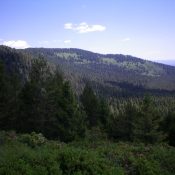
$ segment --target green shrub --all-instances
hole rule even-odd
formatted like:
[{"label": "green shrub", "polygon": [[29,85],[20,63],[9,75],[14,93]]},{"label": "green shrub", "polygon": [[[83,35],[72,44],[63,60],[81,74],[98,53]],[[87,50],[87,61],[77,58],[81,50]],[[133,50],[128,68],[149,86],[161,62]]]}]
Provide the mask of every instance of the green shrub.
[{"label": "green shrub", "polygon": [[55,156],[54,152],[51,152],[51,150],[44,148],[34,149],[27,146],[19,143],[15,143],[14,145],[6,145],[0,148],[0,174],[7,175],[22,175],[20,174],[29,175],[46,175],[50,174],[55,175],[61,175],[62,173],[59,167],[59,162],[57,162]]},{"label": "green shrub", "polygon": [[93,141],[93,142],[86,140],[67,144],[56,141],[51,141],[47,140],[40,134],[33,133],[29,134],[17,135],[12,132],[0,132],[1,139],[4,140],[4,144],[0,144],[0,174],[5,175],[16,175],[20,174],[29,175],[125,175],[175,175],[175,148],[167,145],[146,145],[142,144],[120,143],[114,143],[103,140],[101,142],[97,138],[97,142]]},{"label": "green shrub", "polygon": [[32,134],[24,134],[19,137],[19,141],[26,144],[31,147],[40,146],[46,142],[46,138],[40,133],[38,134],[34,132],[30,133]]},{"label": "green shrub", "polygon": [[134,164],[135,168],[135,174],[140,175],[160,175],[163,173],[161,173],[159,165],[154,161],[148,160],[144,158],[138,158],[136,161],[135,166]]},{"label": "green shrub", "polygon": [[60,150],[59,157],[58,159],[60,163],[60,168],[63,172],[63,174],[67,175],[71,174],[76,175],[80,174],[85,175],[108,175],[117,174],[121,175],[123,174],[121,169],[119,168],[115,168],[104,159],[100,157],[97,153],[97,152],[92,151],[88,151],[80,149],[74,148],[65,148],[67,149]]}]

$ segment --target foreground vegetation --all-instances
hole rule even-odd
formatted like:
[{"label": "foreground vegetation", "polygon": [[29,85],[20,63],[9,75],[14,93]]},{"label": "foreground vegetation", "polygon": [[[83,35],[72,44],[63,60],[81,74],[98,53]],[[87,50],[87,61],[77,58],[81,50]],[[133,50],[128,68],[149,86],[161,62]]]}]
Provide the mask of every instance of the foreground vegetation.
[{"label": "foreground vegetation", "polygon": [[69,144],[62,143],[58,141],[49,141],[40,134],[33,133],[29,134],[17,135],[13,132],[0,132],[0,174],[7,175],[17,175],[21,174],[30,175],[71,175],[122,175],[126,174],[149,175],[171,175],[175,174],[175,150],[173,147],[166,145],[154,145],[135,144],[118,142],[120,143],[114,143],[103,140],[99,141],[98,138],[95,142],[92,132],[88,138],[83,141],[69,143]]}]

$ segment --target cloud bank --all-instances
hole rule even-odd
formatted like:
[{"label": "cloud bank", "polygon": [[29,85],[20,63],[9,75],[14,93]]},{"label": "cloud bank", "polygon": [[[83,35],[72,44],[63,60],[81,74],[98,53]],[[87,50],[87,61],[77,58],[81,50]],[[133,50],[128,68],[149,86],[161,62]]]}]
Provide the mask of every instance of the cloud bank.
[{"label": "cloud bank", "polygon": [[83,22],[79,24],[66,23],[64,26],[65,29],[70,30],[77,31],[75,32],[82,33],[97,32],[101,32],[106,30],[106,27],[101,25],[89,25],[85,22]]},{"label": "cloud bank", "polygon": [[27,42],[22,40],[18,40],[14,41],[15,40],[12,40],[8,41],[4,41],[3,44],[4,45],[14,48],[19,49],[24,49],[30,47],[30,46]]}]

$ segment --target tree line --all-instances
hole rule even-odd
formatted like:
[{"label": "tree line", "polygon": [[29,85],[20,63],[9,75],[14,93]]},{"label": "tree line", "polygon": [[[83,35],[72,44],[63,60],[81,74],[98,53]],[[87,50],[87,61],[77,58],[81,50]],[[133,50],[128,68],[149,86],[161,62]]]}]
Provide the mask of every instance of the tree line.
[{"label": "tree line", "polygon": [[113,111],[108,101],[96,95],[91,87],[89,83],[86,84],[79,100],[73,91],[69,82],[64,79],[62,74],[58,68],[54,69],[50,67],[45,59],[41,57],[31,60],[31,67],[27,78],[25,82],[21,81],[20,76],[16,73],[9,73],[3,63],[4,62],[0,62],[0,130],[14,130],[20,133],[27,133],[35,131],[35,132],[42,133],[49,139],[58,139],[65,142],[86,138],[87,131],[93,131],[94,128],[99,128],[100,132],[106,135],[109,140],[119,141],[142,142],[147,144],[151,143],[152,144],[166,141],[171,145],[175,145],[175,113],[174,109],[170,110],[165,114],[160,113],[151,96],[147,96],[138,104],[128,101],[122,110],[120,109]]}]

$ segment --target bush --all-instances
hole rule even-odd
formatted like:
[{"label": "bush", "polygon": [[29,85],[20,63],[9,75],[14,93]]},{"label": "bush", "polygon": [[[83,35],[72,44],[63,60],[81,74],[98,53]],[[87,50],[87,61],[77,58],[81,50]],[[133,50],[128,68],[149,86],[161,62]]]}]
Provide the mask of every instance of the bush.
[{"label": "bush", "polygon": [[60,165],[60,169],[62,170],[63,174],[67,175],[71,174],[72,175],[79,175],[77,174],[87,175],[91,174],[92,175],[99,175],[97,174],[104,175],[120,174],[122,175],[123,174],[121,169],[119,168],[115,168],[108,162],[103,158],[99,156],[96,152],[92,151],[88,151],[80,149],[71,148],[67,148],[60,151],[58,161],[59,159]]},{"label": "bush", "polygon": [[135,174],[140,175],[160,175],[163,173],[161,173],[159,164],[157,162],[149,160],[149,162],[147,159],[143,158],[138,158],[136,161],[135,166],[134,164],[135,168]]},{"label": "bush", "polygon": [[92,142],[87,140],[80,142],[81,141],[68,144],[57,142],[59,141],[51,141],[47,140],[40,134],[33,133],[29,134],[18,135],[7,132],[0,132],[0,136],[5,140],[3,144],[0,145],[0,174],[7,175],[17,175],[19,174],[32,175],[81,175],[136,175],[175,175],[175,148],[167,145],[146,145],[142,144],[120,143],[105,142],[104,140],[95,142],[95,140]]},{"label": "bush", "polygon": [[0,174],[7,175],[18,175],[22,174],[27,175],[46,175],[50,174],[55,175],[62,175],[61,171],[59,167],[59,162],[57,162],[55,158],[55,154],[51,153],[49,149],[45,148],[36,149],[28,147],[27,145],[24,145],[20,143],[16,143],[14,144],[6,145],[0,148]]},{"label": "bush", "polygon": [[40,133],[38,134],[34,132],[30,133],[32,134],[24,134],[19,137],[19,141],[28,145],[28,146],[33,147],[40,146],[46,142],[46,138]]}]

